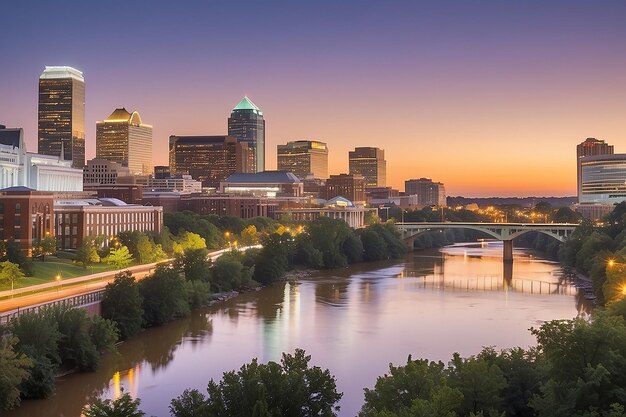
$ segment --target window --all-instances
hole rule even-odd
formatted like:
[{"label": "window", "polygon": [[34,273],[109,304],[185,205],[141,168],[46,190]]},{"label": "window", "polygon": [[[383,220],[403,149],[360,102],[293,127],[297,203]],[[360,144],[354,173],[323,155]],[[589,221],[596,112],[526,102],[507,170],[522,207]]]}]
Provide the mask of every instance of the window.
[{"label": "window", "polygon": [[15,212],[16,214],[21,212],[21,205],[20,203],[16,203],[15,208]]}]

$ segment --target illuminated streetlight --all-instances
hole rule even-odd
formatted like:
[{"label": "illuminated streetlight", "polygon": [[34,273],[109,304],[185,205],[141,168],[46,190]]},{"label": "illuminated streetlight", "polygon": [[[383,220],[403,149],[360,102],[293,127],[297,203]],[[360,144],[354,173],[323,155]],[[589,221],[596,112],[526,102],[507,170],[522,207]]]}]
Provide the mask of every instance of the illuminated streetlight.
[{"label": "illuminated streetlight", "polygon": [[61,285],[61,276],[62,275],[58,274],[56,276],[56,281],[58,285],[57,287],[57,291],[58,293]]},{"label": "illuminated streetlight", "polygon": [[611,267],[613,267],[615,263],[616,262],[612,259],[611,258],[608,262],[608,266]]}]

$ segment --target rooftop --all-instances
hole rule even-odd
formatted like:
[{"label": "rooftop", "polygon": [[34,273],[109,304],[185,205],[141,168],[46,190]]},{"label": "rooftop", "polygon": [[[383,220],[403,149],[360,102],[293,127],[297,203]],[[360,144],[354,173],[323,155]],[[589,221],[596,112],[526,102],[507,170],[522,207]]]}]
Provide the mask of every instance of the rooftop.
[{"label": "rooftop", "polygon": [[18,128],[8,129],[4,128],[0,128],[0,145],[10,146],[13,148],[19,148],[21,144],[20,140],[22,133],[22,129]]},{"label": "rooftop", "polygon": [[40,79],[62,79],[71,78],[79,81],[84,82],[84,78],[82,72],[74,68],[67,66],[46,66],[43,72],[40,77]]},{"label": "rooftop", "polygon": [[[121,122],[130,124],[135,125],[143,125],[140,115],[137,111],[130,113],[124,108],[116,108],[114,111],[104,122]],[[104,123],[102,122],[96,122],[99,123]]]},{"label": "rooftop", "polygon": [[240,110],[251,110],[256,112],[260,115],[262,115],[262,112],[259,107],[254,104],[247,96],[243,96],[245,97],[233,108],[233,111]]},{"label": "rooftop", "polygon": [[264,172],[252,173],[234,173],[227,178],[224,182],[231,183],[299,183],[301,182],[293,173],[284,171],[262,171]]}]

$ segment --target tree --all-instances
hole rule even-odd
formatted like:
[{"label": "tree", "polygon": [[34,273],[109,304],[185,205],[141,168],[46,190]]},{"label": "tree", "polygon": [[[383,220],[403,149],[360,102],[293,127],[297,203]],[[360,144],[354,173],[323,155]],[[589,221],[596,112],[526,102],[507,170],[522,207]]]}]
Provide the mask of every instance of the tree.
[{"label": "tree", "polygon": [[207,282],[210,280],[210,274],[211,261],[208,257],[208,251],[204,248],[199,248],[195,249],[191,248],[185,250],[183,254],[178,254],[176,264],[181,268],[184,273],[187,280],[201,280]]},{"label": "tree", "polygon": [[365,225],[369,226],[380,222],[380,218],[376,210],[368,210],[367,212],[366,210],[364,217],[364,221]]},{"label": "tree", "polygon": [[257,229],[255,225],[248,225],[241,233],[241,244],[246,246],[251,245],[257,244],[258,242],[258,236]]},{"label": "tree", "polygon": [[40,240],[35,243],[33,249],[36,255],[41,257],[42,262],[45,262],[45,256],[50,255],[56,252],[57,246],[55,237],[48,236]]},{"label": "tree", "polygon": [[129,251],[128,247],[122,246],[118,249],[112,249],[108,257],[106,258],[106,262],[112,265],[114,265],[115,269],[123,269],[129,266],[132,262],[133,258]]},{"label": "tree", "polygon": [[3,259],[19,265],[21,270],[27,276],[33,276],[33,269],[32,260],[26,256],[20,248],[18,243],[13,240],[9,240],[6,244],[6,259]]},{"label": "tree", "polygon": [[263,246],[256,256],[254,272],[254,280],[263,284],[269,284],[276,281],[282,277],[289,266],[289,255],[290,248],[278,233],[272,233],[261,240]]},{"label": "tree", "polygon": [[229,291],[246,285],[250,282],[252,273],[249,269],[245,267],[239,260],[234,257],[226,255],[219,257],[211,270],[211,284],[217,292]]},{"label": "tree", "polygon": [[207,247],[205,239],[199,235],[195,233],[185,231],[183,233],[176,237],[173,246],[174,253],[177,254],[183,253],[186,249],[202,249]]},{"label": "tree", "polygon": [[91,340],[94,344],[96,349],[99,353],[110,352],[115,350],[115,345],[118,341],[120,337],[120,333],[117,326],[116,322],[106,319],[99,315],[94,315],[90,317],[91,321],[91,325],[89,331]]},{"label": "tree", "polygon": [[99,256],[93,240],[91,239],[84,239],[82,243],[79,247],[76,252],[76,261],[82,264],[83,268],[86,269],[90,263],[96,263],[100,261],[100,256]]},{"label": "tree", "polygon": [[147,235],[143,233],[139,235],[138,240],[136,246],[136,258],[140,264],[144,264],[154,262],[156,259],[156,246],[152,240]]},{"label": "tree", "polygon": [[121,397],[115,400],[106,399],[108,400],[97,399],[94,403],[84,407],[81,413],[86,417],[141,417],[146,414],[139,409],[140,403],[140,399],[132,399],[129,393],[124,393]]},{"label": "tree", "polygon": [[281,363],[270,362],[266,364],[259,364],[255,358],[248,364],[243,365],[238,372],[232,371],[224,373],[221,382],[210,381],[207,388],[208,396],[206,397],[196,391],[187,391],[172,401],[170,409],[175,417],[200,416],[226,417],[273,416],[297,417],[304,416],[334,416],[339,410],[337,403],[343,395],[336,390],[336,381],[329,371],[316,367],[309,367],[310,358],[302,349],[297,349],[293,355],[283,353]]},{"label": "tree", "polygon": [[142,305],[143,301],[137,282],[129,271],[124,271],[115,275],[114,281],[106,286],[101,304],[103,317],[111,320],[116,323],[119,330],[121,339],[125,340],[135,335],[141,330],[143,311]]},{"label": "tree", "polygon": [[0,262],[0,281],[3,282],[10,283],[12,292],[16,282],[25,277],[24,273],[20,269],[18,265],[9,261]]},{"label": "tree", "polygon": [[184,279],[179,275],[178,271],[172,268],[159,266],[152,275],[145,278],[139,282],[139,290],[143,298],[143,316],[144,322],[147,327],[158,326],[175,319],[189,315],[190,311],[190,301],[191,295],[187,290]]},{"label": "tree", "polygon": [[19,387],[29,376],[29,371],[32,366],[32,360],[22,353],[16,352],[14,347],[17,343],[17,338],[10,336],[0,336],[0,410],[8,410],[17,406],[20,404],[20,391]]}]

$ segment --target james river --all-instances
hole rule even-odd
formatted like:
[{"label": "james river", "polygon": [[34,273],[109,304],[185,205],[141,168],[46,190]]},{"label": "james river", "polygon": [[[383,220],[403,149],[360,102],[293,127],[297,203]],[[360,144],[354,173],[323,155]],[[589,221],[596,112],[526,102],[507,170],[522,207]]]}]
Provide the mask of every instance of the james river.
[{"label": "james river", "polygon": [[447,361],[455,351],[465,355],[477,354],[484,345],[502,348],[533,345],[535,341],[528,329],[549,320],[571,318],[586,312],[586,307],[577,289],[564,282],[559,266],[526,252],[516,250],[512,278],[508,284],[504,283],[500,244],[495,243],[454,245],[441,250],[415,251],[401,261],[358,265],[346,269],[320,272],[294,283],[283,283],[251,293],[241,295],[221,304],[196,312],[190,317],[144,333],[137,338],[120,345],[118,354],[105,357],[98,372],[65,376],[57,386],[56,395],[48,400],[27,402],[7,416],[78,417],[83,405],[95,396],[117,397],[122,390],[142,399],[141,409],[149,416],[169,416],[168,407],[170,400],[189,386],[204,391],[209,378],[219,379],[224,371],[236,369],[256,356],[262,362],[280,360],[281,352],[304,348],[312,357],[312,363],[331,370],[337,379],[339,390],[343,392],[340,416],[355,416],[363,402],[363,387],[373,387],[377,376],[385,373],[390,362],[404,364],[408,356]]}]

